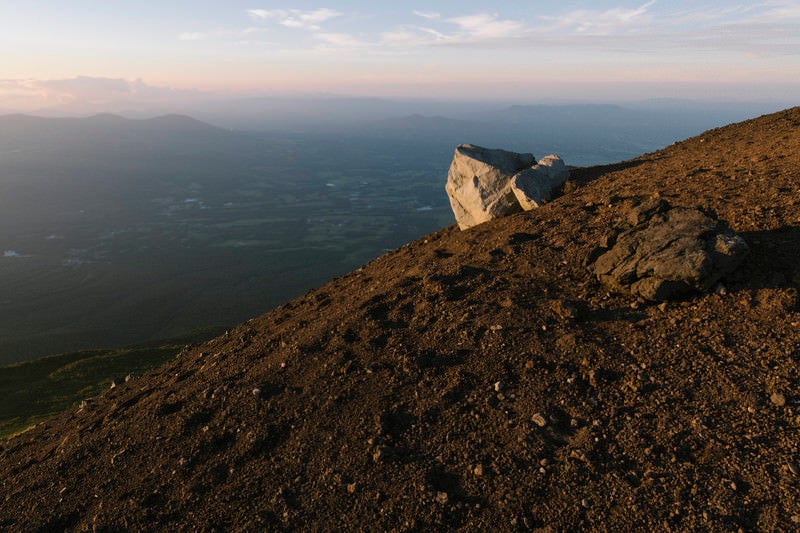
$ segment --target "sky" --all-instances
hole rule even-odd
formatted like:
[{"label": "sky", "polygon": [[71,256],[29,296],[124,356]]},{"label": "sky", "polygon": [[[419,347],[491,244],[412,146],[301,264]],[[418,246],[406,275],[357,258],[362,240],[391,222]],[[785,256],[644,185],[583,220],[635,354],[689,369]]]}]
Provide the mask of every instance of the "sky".
[{"label": "sky", "polygon": [[610,100],[655,98],[794,99],[800,88],[800,1],[775,0],[750,2],[707,0],[569,1],[530,0],[391,2],[330,0],[289,2],[257,0],[70,0],[0,0],[0,110],[44,107],[89,102],[163,102],[220,97],[289,94],[312,94],[468,100],[499,99],[527,102],[553,100]]}]

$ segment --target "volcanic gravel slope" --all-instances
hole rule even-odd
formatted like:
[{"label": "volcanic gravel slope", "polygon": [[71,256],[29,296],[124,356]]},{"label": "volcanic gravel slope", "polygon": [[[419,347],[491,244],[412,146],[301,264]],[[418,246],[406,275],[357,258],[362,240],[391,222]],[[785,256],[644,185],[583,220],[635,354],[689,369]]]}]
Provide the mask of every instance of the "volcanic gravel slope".
[{"label": "volcanic gravel slope", "polygon": [[[188,347],[175,360],[0,445],[0,526],[10,530],[428,530],[432,529],[654,531],[794,530],[800,528],[800,333],[797,290],[800,279],[800,107],[712,131],[626,163],[575,170],[565,193],[544,207],[460,232],[454,225],[406,245],[204,345]],[[751,255],[717,293],[668,304],[649,303],[609,292],[590,275],[584,260],[633,204],[655,194],[675,205],[711,209],[749,242]]]}]

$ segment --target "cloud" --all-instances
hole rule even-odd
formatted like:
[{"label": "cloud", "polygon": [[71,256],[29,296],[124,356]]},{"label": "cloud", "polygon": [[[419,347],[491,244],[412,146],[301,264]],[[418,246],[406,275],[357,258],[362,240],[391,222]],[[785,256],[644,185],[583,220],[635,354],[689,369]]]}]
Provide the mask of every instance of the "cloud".
[{"label": "cloud", "polygon": [[417,16],[423,18],[430,20],[437,20],[441,19],[440,13],[436,12],[429,12],[414,10],[412,13]]},{"label": "cloud", "polygon": [[459,26],[459,31],[453,37],[454,40],[461,41],[493,41],[511,38],[520,36],[525,28],[524,24],[518,21],[510,20],[501,20],[497,15],[491,14],[483,13],[453,18],[447,20]]},{"label": "cloud", "polygon": [[597,10],[574,10],[558,16],[541,16],[543,20],[550,22],[554,29],[573,31],[580,34],[597,35],[608,35],[633,29],[640,29],[652,21],[652,17],[649,13],[649,9],[655,4],[656,0],[651,0],[635,8],[614,8],[603,11]]},{"label": "cloud", "polygon": [[525,35],[528,30],[523,22],[509,19],[501,19],[497,14],[483,13],[476,13],[437,21],[431,17],[427,17],[432,23],[439,22],[440,29],[418,26],[408,26],[384,32],[380,35],[381,44],[392,47],[418,47],[444,45],[455,46],[502,45],[517,41]]},{"label": "cloud", "polygon": [[199,32],[184,32],[179,35],[178,38],[185,41],[195,41],[202,40],[206,38],[206,34]]},{"label": "cloud", "polygon": [[356,38],[349,34],[343,33],[315,33],[314,38],[324,42],[326,44],[341,48],[354,48],[362,46],[362,43]]},{"label": "cloud", "polygon": [[327,8],[321,8],[312,10],[286,9],[275,9],[271,10],[257,9],[251,9],[246,12],[252,19],[262,21],[277,21],[278,24],[291,28],[317,31],[321,29],[320,24],[333,18],[341,16],[342,12]]},{"label": "cloud", "polygon": [[22,80],[0,80],[0,100],[14,108],[30,110],[51,107],[81,111],[88,111],[133,105],[142,106],[167,104],[190,99],[203,95],[196,91],[182,91],[164,87],[151,86],[140,80],[130,80],[114,78],[79,76],[73,78],[49,80],[28,79]]}]

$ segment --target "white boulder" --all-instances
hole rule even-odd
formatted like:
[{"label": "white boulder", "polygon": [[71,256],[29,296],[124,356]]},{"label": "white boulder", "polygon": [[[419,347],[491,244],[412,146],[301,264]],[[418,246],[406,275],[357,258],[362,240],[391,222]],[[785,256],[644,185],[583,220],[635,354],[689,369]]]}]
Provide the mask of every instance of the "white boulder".
[{"label": "white boulder", "polygon": [[521,211],[520,205],[511,189],[511,178],[520,171],[536,164],[533,154],[522,154],[502,150],[488,149],[468,144],[457,146],[449,171],[447,184],[445,188],[458,224],[462,230],[498,217]]},{"label": "white boulder", "polygon": [[569,173],[563,161],[556,155],[547,156],[537,164],[533,155],[528,153],[523,154],[501,150],[484,148],[468,144],[457,146],[449,171],[446,189],[457,223],[462,230],[499,217],[540,206],[550,198],[552,190],[568,179]]},{"label": "white boulder", "polygon": [[566,181],[569,177],[569,172],[563,160],[558,155],[548,155],[540,160],[534,167],[521,171],[512,178],[511,188],[522,209],[527,211],[539,207],[550,200],[552,191]]}]

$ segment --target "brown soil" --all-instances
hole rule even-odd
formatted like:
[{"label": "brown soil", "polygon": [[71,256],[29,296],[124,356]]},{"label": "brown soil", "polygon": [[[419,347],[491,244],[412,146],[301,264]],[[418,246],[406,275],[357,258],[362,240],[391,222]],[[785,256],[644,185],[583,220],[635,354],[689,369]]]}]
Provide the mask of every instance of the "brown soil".
[{"label": "brown soil", "polygon": [[[800,107],[713,131],[625,163],[575,170],[567,193],[544,207],[461,232],[453,226],[416,241],[201,346],[187,348],[176,360],[0,445],[0,525],[10,530],[198,529],[379,530],[479,529],[484,530],[790,530],[800,528],[800,321],[797,292],[800,281]],[[674,205],[712,209],[747,239],[752,253],[735,274],[724,281],[725,291],[664,305],[610,293],[588,273],[583,260],[634,201],[657,193]]]}]

